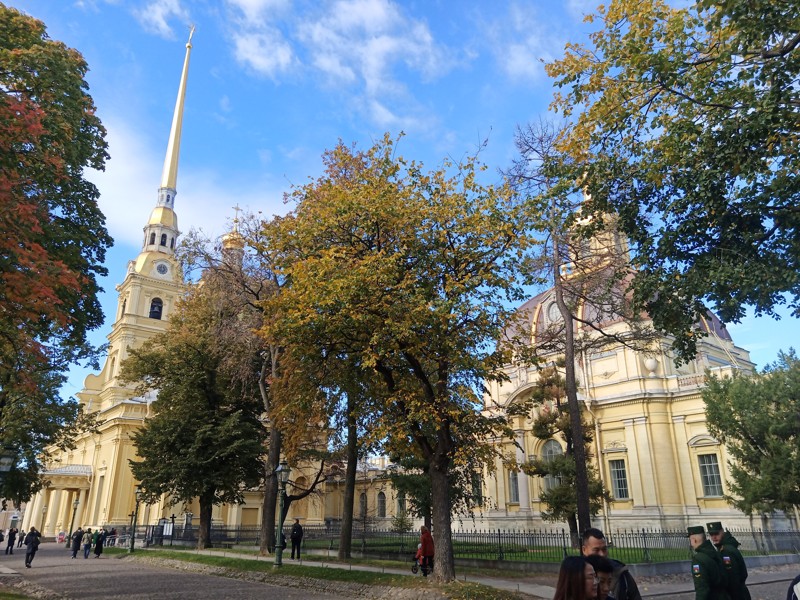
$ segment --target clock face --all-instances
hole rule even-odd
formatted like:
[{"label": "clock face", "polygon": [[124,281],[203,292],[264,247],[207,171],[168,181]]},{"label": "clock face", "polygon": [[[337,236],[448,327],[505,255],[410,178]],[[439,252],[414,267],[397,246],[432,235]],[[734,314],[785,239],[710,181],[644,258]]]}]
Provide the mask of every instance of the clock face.
[{"label": "clock face", "polygon": [[168,269],[167,265],[162,263],[163,264],[158,264],[156,268],[157,272],[162,275],[166,275],[168,271]]}]

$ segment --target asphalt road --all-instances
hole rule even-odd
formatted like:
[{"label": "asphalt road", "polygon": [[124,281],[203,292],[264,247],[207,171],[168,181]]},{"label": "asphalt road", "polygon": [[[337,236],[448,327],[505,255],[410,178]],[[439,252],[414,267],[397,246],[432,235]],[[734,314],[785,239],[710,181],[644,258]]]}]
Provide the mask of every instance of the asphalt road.
[{"label": "asphalt road", "polygon": [[290,600],[340,600],[344,597],[301,589],[294,589],[203,574],[156,567],[136,561],[128,561],[104,556],[98,559],[91,555],[89,559],[83,559],[80,552],[77,559],[71,559],[71,553],[61,543],[43,542],[29,570],[24,567],[24,546],[11,556],[0,553],[0,584],[13,584],[21,578],[28,584],[54,592],[48,597],[80,600],[125,598],[131,600],[157,599],[161,600],[180,599],[248,600],[256,598],[273,597]]}]

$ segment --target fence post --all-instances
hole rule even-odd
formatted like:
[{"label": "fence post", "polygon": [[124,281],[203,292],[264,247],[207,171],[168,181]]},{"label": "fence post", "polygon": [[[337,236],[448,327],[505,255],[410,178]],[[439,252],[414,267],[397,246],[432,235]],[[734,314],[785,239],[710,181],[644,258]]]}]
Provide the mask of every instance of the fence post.
[{"label": "fence post", "polygon": [[647,543],[647,538],[646,533],[643,527],[641,531],[642,535],[642,540],[644,552],[643,555],[643,560],[646,562],[652,562],[652,558],[649,551]]},{"label": "fence post", "polygon": [[504,560],[504,556],[502,544],[502,536],[501,531],[498,527],[497,533],[498,545],[498,560]]}]

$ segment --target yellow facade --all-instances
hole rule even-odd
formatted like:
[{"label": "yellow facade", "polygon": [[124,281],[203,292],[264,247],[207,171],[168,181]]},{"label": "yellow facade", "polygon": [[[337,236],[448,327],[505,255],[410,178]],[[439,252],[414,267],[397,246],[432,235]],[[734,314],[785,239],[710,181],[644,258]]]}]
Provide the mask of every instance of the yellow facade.
[{"label": "yellow facade", "polygon": [[[579,398],[595,429],[591,458],[614,499],[594,521],[599,528],[656,527],[676,529],[717,519],[729,526],[750,526],[747,517],[727,504],[722,495],[728,492],[728,456],[725,450],[708,432],[701,392],[707,372],[726,378],[738,370],[752,372],[754,366],[747,351],[736,346],[720,321],[710,317],[701,324],[709,334],[699,342],[696,359],[676,368],[667,338],[643,354],[621,344],[580,358],[577,368]],[[540,496],[547,483],[543,477],[531,477],[498,459],[486,481],[487,506],[477,518],[478,527],[534,527],[542,525]],[[508,382],[489,384],[488,411],[502,411],[528,397],[538,378],[537,368],[510,364],[507,368]],[[517,418],[515,425],[517,447],[503,440],[505,455],[521,463],[529,458],[546,456],[548,450],[564,451],[564,440],[539,440],[532,435],[530,416]],[[533,344],[536,329],[557,316],[552,292],[546,292],[526,303],[520,310],[528,315]],[[609,327],[624,330],[625,325],[617,322]]]}]

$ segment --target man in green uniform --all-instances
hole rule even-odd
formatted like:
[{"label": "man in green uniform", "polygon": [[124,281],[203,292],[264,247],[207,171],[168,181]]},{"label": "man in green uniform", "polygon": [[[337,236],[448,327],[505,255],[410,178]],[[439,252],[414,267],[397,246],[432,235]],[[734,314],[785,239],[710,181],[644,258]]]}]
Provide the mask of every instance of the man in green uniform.
[{"label": "man in green uniform", "polygon": [[696,600],[731,600],[726,588],[727,580],[726,572],[719,553],[706,537],[704,528],[700,526],[688,527],[688,536],[693,551],[691,559],[692,576],[695,588]]},{"label": "man in green uniform", "polygon": [[737,547],[741,545],[730,532],[724,531],[721,522],[712,522],[707,524],[708,535],[712,543],[719,551],[727,573],[729,594],[733,600],[752,600],[746,585],[746,580],[748,575],[746,565],[741,553]]}]

